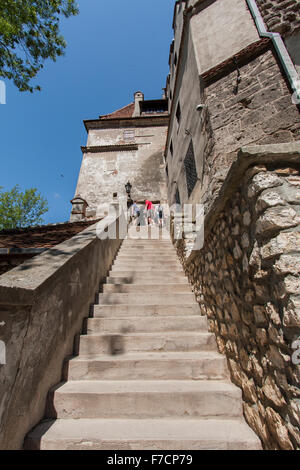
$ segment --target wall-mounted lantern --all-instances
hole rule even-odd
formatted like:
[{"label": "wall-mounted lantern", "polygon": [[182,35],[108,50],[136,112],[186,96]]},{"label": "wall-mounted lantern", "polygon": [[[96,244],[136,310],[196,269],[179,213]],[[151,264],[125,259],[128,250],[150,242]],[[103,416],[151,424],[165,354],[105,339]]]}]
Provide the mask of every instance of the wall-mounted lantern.
[{"label": "wall-mounted lantern", "polygon": [[132,206],[133,202],[132,198],[131,197],[131,192],[132,186],[130,182],[128,180],[128,182],[125,186],[126,191],[127,195],[127,207],[128,209]]},{"label": "wall-mounted lantern", "polygon": [[131,193],[132,186],[130,182],[128,182],[125,186],[126,191],[128,195],[129,197]]}]

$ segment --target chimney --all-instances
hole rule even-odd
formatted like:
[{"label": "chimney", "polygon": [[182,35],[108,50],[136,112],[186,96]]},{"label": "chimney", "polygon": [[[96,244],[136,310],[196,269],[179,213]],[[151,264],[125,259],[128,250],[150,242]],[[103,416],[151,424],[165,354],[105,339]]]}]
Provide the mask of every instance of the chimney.
[{"label": "chimney", "polygon": [[144,101],[144,95],[141,91],[137,91],[134,95],[135,108],[134,110],[133,117],[137,117],[141,115],[140,108],[140,102],[143,101]]},{"label": "chimney", "polygon": [[86,217],[86,210],[88,206],[88,203],[79,194],[75,196],[75,197],[71,202],[72,206],[72,210],[71,215],[70,222],[84,221]]}]

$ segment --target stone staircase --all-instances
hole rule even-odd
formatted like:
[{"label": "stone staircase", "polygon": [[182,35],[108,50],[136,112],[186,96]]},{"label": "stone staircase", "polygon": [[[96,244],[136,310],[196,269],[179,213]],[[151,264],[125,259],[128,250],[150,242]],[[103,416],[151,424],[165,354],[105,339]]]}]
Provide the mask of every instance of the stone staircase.
[{"label": "stone staircase", "polygon": [[80,337],[79,354],[68,362],[65,381],[49,391],[46,419],[30,432],[25,441],[25,449],[70,450],[94,449],[103,450],[148,449],[152,450],[248,449],[261,449],[259,440],[243,419],[241,391],[230,382],[225,357],[218,353],[214,336],[207,332],[207,320],[201,313],[170,240],[135,240],[125,239],[97,302],[94,307],[93,318],[88,319],[87,334]]}]

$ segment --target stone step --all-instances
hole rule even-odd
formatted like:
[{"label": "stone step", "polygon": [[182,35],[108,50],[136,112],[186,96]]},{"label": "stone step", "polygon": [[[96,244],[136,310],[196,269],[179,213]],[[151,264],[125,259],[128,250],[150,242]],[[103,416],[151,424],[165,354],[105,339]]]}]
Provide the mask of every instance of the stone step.
[{"label": "stone step", "polygon": [[103,333],[101,334],[110,333],[112,334],[117,333],[166,332],[171,331],[207,331],[207,320],[206,316],[165,316],[152,318],[146,317],[109,318],[89,318],[87,325],[87,333],[92,334]]},{"label": "stone step", "polygon": [[111,271],[109,276],[107,279],[107,284],[115,283],[122,284],[126,283],[137,284],[153,284],[162,283],[166,284],[171,283],[183,283],[188,284],[188,281],[183,272],[165,271],[162,273],[161,271],[151,272],[144,272],[142,276],[141,276],[140,272],[136,272],[127,270],[129,271],[117,272],[119,271]]},{"label": "stone step", "polygon": [[168,259],[168,258],[177,260],[179,259],[177,255],[174,250],[170,251],[166,251],[146,250],[131,250],[123,249],[117,254],[117,258],[131,259],[135,259],[140,257],[143,259],[158,259],[156,258],[163,259]]},{"label": "stone step", "polygon": [[219,418],[242,417],[243,413],[242,406],[242,397],[241,390],[230,383],[218,381],[131,381],[70,381],[55,387],[49,392],[46,417],[63,419],[100,418],[163,418],[168,417],[187,418],[198,417],[205,418],[212,417]]},{"label": "stone step", "polygon": [[158,238],[157,236],[157,232],[154,231],[152,234],[149,230],[149,233],[141,233],[140,231],[140,236],[133,234],[135,235],[124,239],[123,242],[122,246],[130,245],[141,244],[148,246],[152,245],[153,244],[159,244],[163,245],[167,244],[171,246],[173,246],[170,237],[162,238]]},{"label": "stone step", "polygon": [[70,360],[67,365],[67,377],[64,379],[73,380],[214,380],[220,380],[228,377],[227,363],[225,357],[213,351],[204,351],[206,352],[189,353],[185,352],[177,353],[173,352],[163,353],[130,353],[118,355],[102,355],[90,357],[79,356]]},{"label": "stone step", "polygon": [[174,247],[170,244],[159,245],[157,244],[146,244],[144,245],[140,244],[124,245],[124,244],[119,248],[119,253],[133,254],[138,253],[144,253],[148,254],[152,252],[153,253],[171,255],[176,254],[176,251]]},{"label": "stone step", "polygon": [[116,258],[116,260],[125,262],[129,262],[138,260],[142,260],[144,262],[153,262],[153,261],[157,262],[159,261],[168,263],[169,262],[179,262],[179,258],[175,254],[171,255],[162,254],[150,253],[145,254],[143,253],[132,253],[131,255],[125,254],[121,254],[120,252]]},{"label": "stone step", "polygon": [[178,293],[176,294],[183,293],[191,293],[192,291],[191,287],[187,284],[165,284],[150,284],[142,285],[142,284],[138,286],[134,284],[103,284],[103,293],[154,293],[152,294],[161,293]]},{"label": "stone step", "polygon": [[183,268],[178,260],[165,262],[164,260],[150,260],[152,261],[143,260],[143,258],[138,258],[135,260],[124,260],[116,259],[113,264],[112,269],[120,269],[120,270],[124,269],[140,270],[142,269],[147,270],[152,269],[161,270],[159,269],[168,270],[173,270],[173,268],[179,268],[182,272]]},{"label": "stone step", "polygon": [[200,308],[199,304],[183,305],[179,303],[176,305],[172,305],[164,306],[156,304],[152,305],[121,305],[123,304],[115,305],[93,305],[93,312],[95,317],[107,317],[111,318],[115,316],[117,318],[121,316],[137,316],[142,317],[155,316],[156,318],[159,316],[167,316],[200,315]]},{"label": "stone step", "polygon": [[158,249],[160,250],[171,249],[176,250],[170,241],[146,240],[133,240],[127,241],[125,240],[122,245],[121,249],[142,249],[140,250],[147,249],[151,250],[150,249],[154,250]]},{"label": "stone step", "polygon": [[119,304],[134,305],[153,305],[154,300],[157,305],[176,305],[181,304],[183,305],[196,304],[195,296],[193,293],[171,294],[164,294],[158,293],[154,295],[151,293],[142,293],[123,293],[99,294],[99,305],[115,305]]},{"label": "stone step", "polygon": [[119,334],[106,334],[84,335],[80,336],[79,349],[80,356],[87,356],[103,354],[120,354],[136,352],[159,352],[210,351],[217,351],[215,336],[214,334],[205,332],[187,332],[183,333],[179,332],[153,333],[137,333]]},{"label": "stone step", "polygon": [[176,265],[169,266],[166,264],[163,266],[150,266],[145,263],[141,263],[140,265],[136,265],[128,266],[125,262],[124,265],[113,265],[109,274],[116,272],[126,273],[128,272],[137,272],[141,273],[140,276],[142,276],[146,273],[150,272],[153,274],[159,274],[170,273],[174,272],[178,273],[183,273],[183,269],[180,264]]},{"label": "stone step", "polygon": [[261,445],[259,439],[249,427],[242,421],[238,419],[180,419],[167,418],[163,419],[61,419],[54,421],[46,421],[37,426],[27,437],[25,443],[25,449],[31,450],[152,450],[242,450],[261,450]]}]

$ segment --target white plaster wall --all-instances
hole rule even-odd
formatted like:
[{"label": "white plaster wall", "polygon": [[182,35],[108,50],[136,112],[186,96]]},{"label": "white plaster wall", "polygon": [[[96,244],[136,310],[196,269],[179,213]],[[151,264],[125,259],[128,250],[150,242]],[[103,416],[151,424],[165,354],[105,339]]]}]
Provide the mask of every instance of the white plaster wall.
[{"label": "white plaster wall", "polygon": [[[203,127],[203,114],[195,109],[202,101],[202,96],[194,48],[191,34],[189,34],[183,48],[182,55],[182,67],[179,73],[177,91],[174,97],[174,112],[171,118],[170,129],[170,140],[173,144],[173,157],[171,156],[170,145],[168,149],[167,160],[169,176],[168,183],[168,195],[169,203],[173,205],[177,186],[179,190],[181,201],[188,201],[188,196],[184,166],[184,160],[192,137],[194,147],[197,172],[200,181],[202,177],[203,165],[203,154],[206,141],[202,131]],[[178,103],[180,103],[181,111],[181,119],[179,127],[175,115]]]},{"label": "white plaster wall", "polygon": [[245,0],[218,0],[212,3],[203,2],[208,5],[191,18],[191,29],[196,51],[197,59],[199,66],[199,73],[201,74],[224,61],[252,43],[260,39],[254,22]]},{"label": "white plaster wall", "polygon": [[[135,128],[136,134],[135,141],[138,145],[138,150],[133,150],[90,153],[84,153],[76,191],[76,194],[80,194],[89,204],[89,209],[96,209],[98,216],[102,216],[108,208],[113,199],[113,193],[117,192],[119,200],[126,197],[125,185],[129,179],[133,187],[131,197],[141,200],[148,198],[162,201],[166,199],[166,186],[164,172],[163,154],[165,146],[167,126],[146,127]],[[123,132],[124,128],[119,129],[102,129],[90,130],[88,138],[88,146],[112,145],[123,142]]]},{"label": "white plaster wall", "polygon": [[170,59],[171,60],[170,65],[171,63],[170,70],[170,88],[173,94],[176,75],[176,71],[178,66],[178,61],[176,67],[174,63],[175,54],[177,54],[177,61],[179,58],[179,52],[181,41],[182,32],[183,24],[183,14],[185,5],[181,3],[181,9],[179,4],[178,6],[177,4],[174,26],[175,24],[174,37],[174,49]]}]

